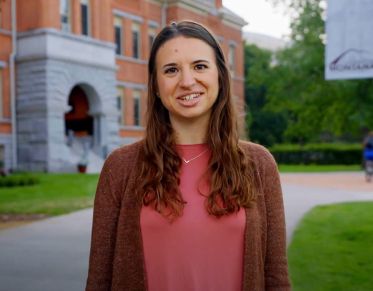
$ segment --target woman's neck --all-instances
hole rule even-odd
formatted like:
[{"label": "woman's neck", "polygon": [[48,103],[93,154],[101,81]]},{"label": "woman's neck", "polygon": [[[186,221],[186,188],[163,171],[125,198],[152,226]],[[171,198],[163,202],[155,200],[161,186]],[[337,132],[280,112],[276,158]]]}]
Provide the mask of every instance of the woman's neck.
[{"label": "woman's neck", "polygon": [[208,122],[201,122],[200,119],[197,123],[190,120],[185,121],[175,120],[171,120],[172,127],[175,133],[176,141],[177,144],[200,144],[206,142],[206,137]]}]

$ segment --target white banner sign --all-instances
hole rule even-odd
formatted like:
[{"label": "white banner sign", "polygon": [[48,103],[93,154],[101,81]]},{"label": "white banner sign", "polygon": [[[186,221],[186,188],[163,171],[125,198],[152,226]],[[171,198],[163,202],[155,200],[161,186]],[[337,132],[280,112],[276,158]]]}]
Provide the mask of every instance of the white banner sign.
[{"label": "white banner sign", "polygon": [[327,12],[326,29],[327,39],[325,59],[325,78],[329,80],[338,79],[350,79],[373,78],[373,0],[327,0]]}]

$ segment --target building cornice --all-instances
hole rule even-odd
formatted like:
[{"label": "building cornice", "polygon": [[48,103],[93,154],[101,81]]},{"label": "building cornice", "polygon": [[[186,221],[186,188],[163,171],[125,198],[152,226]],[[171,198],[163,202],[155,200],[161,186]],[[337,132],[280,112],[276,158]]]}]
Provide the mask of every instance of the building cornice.
[{"label": "building cornice", "polygon": [[164,1],[162,0],[145,0],[146,2],[157,5],[161,6]]},{"label": "building cornice", "polygon": [[107,42],[95,39],[88,36],[72,34],[73,33],[67,33],[56,29],[50,28],[45,28],[41,29],[37,29],[30,31],[25,32],[21,32],[17,34],[17,39],[20,39],[34,36],[43,35],[47,35],[45,34],[57,36],[67,39],[78,41],[83,43],[92,44],[96,46],[98,46],[115,49],[115,45],[111,42]]},{"label": "building cornice", "polygon": [[201,15],[212,15],[218,17],[222,20],[224,24],[239,30],[244,26],[248,24],[244,19],[227,8],[223,6],[218,9],[213,1],[209,2],[196,0],[160,0],[156,1],[154,0],[151,2],[157,2],[161,4],[165,4],[169,7],[170,6],[176,6],[190,10]]},{"label": "building cornice", "polygon": [[143,90],[141,91],[147,90],[147,85],[142,83],[138,83],[123,81],[117,80],[116,85],[120,87],[128,88],[138,90]]},{"label": "building cornice", "polygon": [[115,47],[113,43],[98,40],[85,36],[75,35],[63,32],[53,29],[40,29],[31,31],[19,33],[17,36],[17,51],[16,60],[19,62],[34,60],[51,59],[58,60],[110,69],[115,69]]},{"label": "building cornice", "polygon": [[143,59],[137,59],[135,58],[122,55],[116,55],[116,59],[124,61],[126,61],[139,64],[144,65],[148,64],[148,61]]},{"label": "building cornice", "polygon": [[227,8],[226,7],[222,7],[218,9],[218,13],[219,17],[223,20],[223,22],[227,24],[240,29],[244,26],[248,24],[244,19]]},{"label": "building cornice", "polygon": [[113,9],[113,12],[114,16],[130,19],[133,21],[140,23],[143,23],[144,20],[143,17],[137,15],[122,11],[123,10]]},{"label": "building cornice", "polygon": [[199,11],[199,13],[209,14],[214,14],[215,10],[215,5],[213,5],[204,1],[192,0],[170,0],[166,1],[168,5],[172,6],[174,5],[181,6],[183,7],[192,9],[194,11]]}]

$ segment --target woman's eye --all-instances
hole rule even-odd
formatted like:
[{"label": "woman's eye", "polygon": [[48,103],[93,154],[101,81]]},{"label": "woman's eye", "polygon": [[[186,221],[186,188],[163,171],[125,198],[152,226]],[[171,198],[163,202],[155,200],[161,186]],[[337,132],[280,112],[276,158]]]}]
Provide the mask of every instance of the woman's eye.
[{"label": "woman's eye", "polygon": [[196,70],[203,70],[207,68],[207,65],[203,64],[197,64],[195,67]]},{"label": "woman's eye", "polygon": [[171,68],[167,68],[164,72],[166,74],[173,74],[177,72],[177,68],[175,67],[169,67]]}]

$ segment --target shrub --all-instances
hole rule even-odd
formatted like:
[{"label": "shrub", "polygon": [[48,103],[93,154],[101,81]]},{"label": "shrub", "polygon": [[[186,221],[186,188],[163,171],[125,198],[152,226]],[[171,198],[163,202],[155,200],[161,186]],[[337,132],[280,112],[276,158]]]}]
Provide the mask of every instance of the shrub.
[{"label": "shrub", "polygon": [[0,187],[13,187],[24,186],[33,185],[39,183],[39,179],[37,177],[30,174],[16,174],[8,176],[0,177]]},{"label": "shrub", "polygon": [[311,164],[322,165],[349,165],[360,164],[362,161],[362,146],[359,144],[342,144],[333,143],[329,144],[308,144],[304,145],[292,144],[284,144],[274,145],[270,150],[279,164],[303,164],[307,165]]}]

